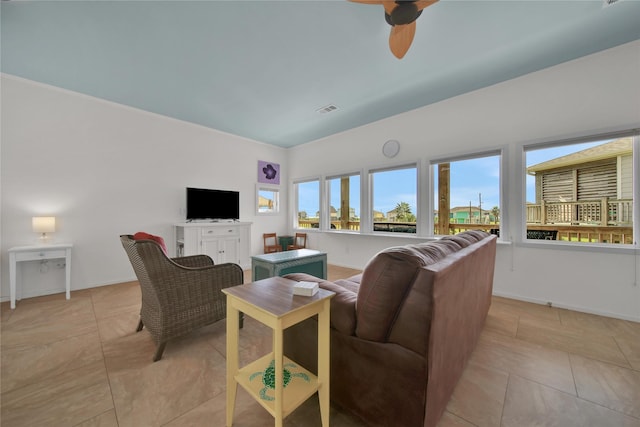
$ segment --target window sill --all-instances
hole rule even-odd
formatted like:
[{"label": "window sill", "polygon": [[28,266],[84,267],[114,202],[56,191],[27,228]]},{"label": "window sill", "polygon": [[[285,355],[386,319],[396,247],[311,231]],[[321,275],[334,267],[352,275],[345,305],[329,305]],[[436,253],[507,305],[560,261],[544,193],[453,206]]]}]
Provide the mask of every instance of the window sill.
[{"label": "window sill", "polygon": [[539,241],[531,240],[525,240],[527,241],[517,242],[517,246],[527,248],[552,249],[585,252],[614,253],[629,254],[640,254],[640,249],[635,245],[609,244],[595,243],[585,243],[558,241],[551,241],[543,240]]},{"label": "window sill", "polygon": [[[505,240],[497,238],[497,246],[509,246],[550,250],[610,253],[618,253],[634,255],[640,255],[640,248],[632,245],[623,246],[618,244],[584,244],[559,241],[542,240],[538,241],[532,240],[518,242],[510,240]],[[424,236],[406,233],[363,232],[355,231],[327,230],[311,229],[311,232],[337,235],[370,237],[412,240],[427,242],[440,240],[443,236]],[[310,231],[310,229],[299,229],[297,230]]]}]

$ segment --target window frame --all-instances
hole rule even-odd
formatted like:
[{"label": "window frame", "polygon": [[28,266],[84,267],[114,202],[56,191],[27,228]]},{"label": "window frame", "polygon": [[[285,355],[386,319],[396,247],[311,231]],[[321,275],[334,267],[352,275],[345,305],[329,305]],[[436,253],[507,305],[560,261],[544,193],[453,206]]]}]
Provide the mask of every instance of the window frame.
[{"label": "window frame", "polygon": [[[498,182],[500,218],[499,228],[499,239],[504,241],[508,240],[504,234],[508,230],[509,224],[508,215],[509,209],[505,202],[505,195],[508,191],[507,182],[504,178],[507,169],[506,164],[508,156],[508,147],[497,147],[479,151],[469,152],[462,154],[440,157],[429,160],[429,193],[428,197],[430,212],[432,212],[439,208],[434,201],[437,191],[435,187],[435,178],[434,174],[437,173],[437,164],[478,159],[497,156],[498,162],[499,184]],[[435,233],[435,223],[433,215],[428,215],[427,226],[431,236],[438,237],[444,236]]]},{"label": "window frame", "polygon": [[[280,187],[266,184],[256,184],[256,214],[262,216],[278,215],[281,212]],[[260,191],[269,191],[274,193],[274,209],[267,211],[260,211]]]},{"label": "window frame", "polygon": [[[438,163],[456,161],[494,155],[499,155],[500,159],[500,236],[498,243],[507,245],[575,251],[637,254],[640,249],[640,184],[633,187],[633,241],[631,245],[571,242],[526,239],[526,151],[549,147],[624,137],[633,137],[632,179],[638,180],[640,176],[640,128],[626,128],[614,129],[608,133],[593,134],[577,133],[566,138],[542,139],[515,142],[479,150],[431,158],[421,156],[418,160],[392,165],[363,166],[360,172],[360,231],[351,231],[352,235],[378,236],[384,238],[396,238],[431,240],[440,238],[434,234],[434,219],[432,214],[427,214],[434,210],[434,169]],[[403,168],[417,168],[416,202],[417,216],[415,233],[373,232],[373,202],[372,173]],[[301,177],[290,181],[289,194],[291,195],[289,208],[293,229],[298,229],[298,184],[316,180],[319,184],[320,223],[318,229],[300,229],[307,231],[323,231],[340,232],[330,230],[330,222],[327,215],[329,200],[326,180],[346,175],[356,175],[354,170],[344,173],[330,173],[317,176]]]},{"label": "window frame", "polygon": [[[361,233],[362,231],[363,201],[362,195],[363,189],[363,170],[356,171],[334,174],[326,175],[323,180],[324,184],[324,199],[323,203],[324,215],[326,219],[326,224],[320,229],[334,233]],[[349,178],[354,176],[358,176],[360,181],[358,192],[359,194],[359,204],[358,208],[360,212],[360,223],[359,230],[341,229],[331,229],[331,214],[330,210],[331,206],[331,188],[330,181],[336,179]],[[340,194],[340,201],[342,201],[342,197]]]},{"label": "window frame", "polygon": [[[290,194],[293,196],[293,200],[291,212],[292,212],[292,227],[294,230],[311,231],[318,230],[323,230],[323,218],[325,217],[323,207],[323,195],[324,187],[322,177],[317,176],[303,178],[292,180],[292,186]],[[299,185],[310,182],[318,182],[318,201],[319,223],[318,229],[312,227],[308,228],[303,228],[299,226],[299,217],[298,213],[299,203]]]},{"label": "window frame", "polygon": [[[420,226],[420,210],[422,198],[421,191],[422,187],[421,182],[421,161],[411,162],[370,168],[366,170],[367,186],[366,190],[367,196],[366,195],[367,204],[362,206],[367,206],[366,230],[363,227],[363,218],[364,214],[361,210],[361,232],[365,232],[374,235],[413,237],[422,237],[422,230]],[[416,233],[406,233],[386,231],[374,231],[374,195],[373,174],[380,172],[387,172],[406,169],[416,169],[416,212],[414,214],[416,217]]]},{"label": "window frame", "polygon": [[632,137],[632,181],[636,182],[640,177],[640,129],[634,128],[598,134],[590,134],[562,139],[558,139],[524,143],[519,144],[520,154],[517,165],[520,193],[518,204],[519,213],[517,217],[518,223],[518,233],[516,242],[519,246],[528,247],[540,247],[548,245],[557,248],[591,252],[624,253],[635,253],[640,247],[640,186],[636,185],[632,190],[633,204],[632,212],[633,218],[632,222],[633,236],[631,244],[592,242],[577,242],[557,240],[539,240],[527,238],[526,203],[526,184],[527,165],[526,158],[527,152],[550,148],[586,143],[618,139],[628,137]]}]

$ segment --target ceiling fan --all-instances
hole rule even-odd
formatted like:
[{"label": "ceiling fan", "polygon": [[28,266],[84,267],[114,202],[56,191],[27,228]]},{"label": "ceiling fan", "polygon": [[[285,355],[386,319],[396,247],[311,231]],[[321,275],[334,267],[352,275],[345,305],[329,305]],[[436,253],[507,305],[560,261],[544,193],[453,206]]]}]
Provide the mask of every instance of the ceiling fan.
[{"label": "ceiling fan", "polygon": [[384,6],[385,12],[385,19],[388,24],[392,26],[389,41],[390,51],[399,59],[403,58],[406,53],[409,49],[414,38],[416,27],[416,20],[425,8],[437,2],[439,0],[414,0],[402,1],[380,0],[349,0],[353,2],[368,4],[380,4]]}]

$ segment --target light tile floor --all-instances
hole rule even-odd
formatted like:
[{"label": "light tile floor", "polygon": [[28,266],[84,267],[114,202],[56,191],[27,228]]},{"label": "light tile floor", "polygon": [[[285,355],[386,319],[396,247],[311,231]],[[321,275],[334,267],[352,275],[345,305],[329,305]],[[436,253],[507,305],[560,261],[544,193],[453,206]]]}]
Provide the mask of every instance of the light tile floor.
[{"label": "light tile floor", "polygon": [[[136,281],[75,292],[67,302],[62,294],[22,300],[13,311],[4,302],[0,308],[1,335],[0,420],[2,427],[31,426],[136,426],[225,426],[225,325],[222,321],[168,344],[161,362],[152,363],[154,345],[146,330],[135,334],[141,294]],[[640,324],[636,323],[494,297],[484,332],[438,427],[463,426],[574,426],[578,427],[640,426]],[[271,346],[270,330],[248,317],[241,333],[241,360],[245,363],[265,353]],[[272,417],[239,387],[234,427],[260,427],[273,425]],[[284,421],[287,427],[320,427],[317,398],[311,398]],[[332,406],[331,425],[335,427],[364,427],[363,422]],[[358,271],[330,266],[328,275],[331,280],[352,275]]]}]

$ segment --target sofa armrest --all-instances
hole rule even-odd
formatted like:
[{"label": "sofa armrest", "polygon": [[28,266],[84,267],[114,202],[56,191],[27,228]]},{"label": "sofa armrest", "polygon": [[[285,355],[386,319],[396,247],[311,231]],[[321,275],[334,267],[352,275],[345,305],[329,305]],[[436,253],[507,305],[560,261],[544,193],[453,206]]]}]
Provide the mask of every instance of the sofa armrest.
[{"label": "sofa armrest", "polygon": [[319,283],[319,287],[326,290],[333,291],[336,295],[331,299],[330,318],[331,327],[341,333],[348,335],[354,335],[356,326],[356,306],[357,294],[339,285],[332,282],[323,280],[311,275],[304,273],[293,273],[284,276],[285,278],[298,281],[309,281]]}]

